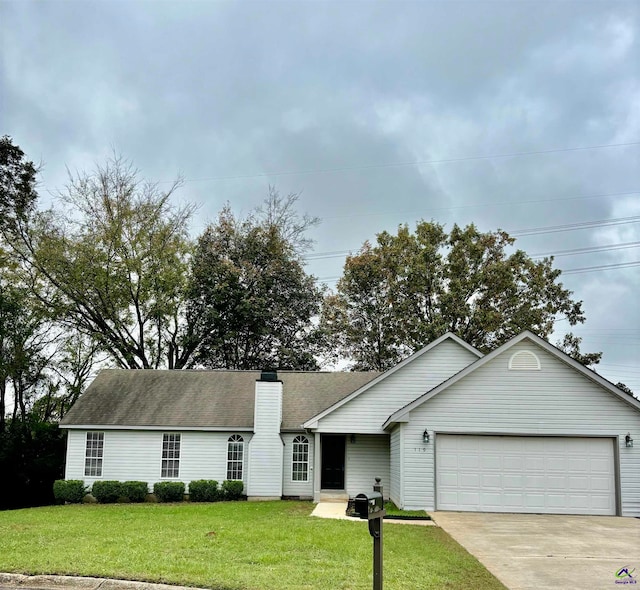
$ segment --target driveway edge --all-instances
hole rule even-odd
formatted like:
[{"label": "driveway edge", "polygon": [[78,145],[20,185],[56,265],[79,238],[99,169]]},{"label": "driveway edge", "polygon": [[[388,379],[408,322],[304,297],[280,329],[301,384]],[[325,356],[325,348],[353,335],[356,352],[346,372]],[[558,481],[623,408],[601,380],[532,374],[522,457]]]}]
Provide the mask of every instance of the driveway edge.
[{"label": "driveway edge", "polygon": [[135,581],[87,577],[48,575],[29,575],[0,572],[0,586],[19,588],[32,588],[42,590],[157,590],[195,590],[191,587]]}]

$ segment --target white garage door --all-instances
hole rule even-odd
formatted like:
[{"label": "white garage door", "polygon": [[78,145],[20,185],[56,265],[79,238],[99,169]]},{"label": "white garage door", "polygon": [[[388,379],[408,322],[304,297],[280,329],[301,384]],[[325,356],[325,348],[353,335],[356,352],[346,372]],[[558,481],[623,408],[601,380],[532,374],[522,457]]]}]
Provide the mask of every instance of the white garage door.
[{"label": "white garage door", "polygon": [[445,435],[440,433],[436,438],[436,473],[437,509],[463,511],[612,515],[616,514],[613,439],[601,438],[527,437],[505,436]]}]

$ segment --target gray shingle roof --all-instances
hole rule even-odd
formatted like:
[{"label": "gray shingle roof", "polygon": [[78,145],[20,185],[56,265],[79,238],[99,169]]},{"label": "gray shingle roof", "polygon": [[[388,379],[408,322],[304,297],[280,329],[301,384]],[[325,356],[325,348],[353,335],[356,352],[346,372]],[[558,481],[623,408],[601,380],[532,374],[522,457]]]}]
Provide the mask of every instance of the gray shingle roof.
[{"label": "gray shingle roof", "polygon": [[[106,369],[100,373],[60,423],[64,426],[84,425],[99,426],[200,427],[253,428],[255,383],[260,377],[260,371],[147,370]],[[380,374],[375,372],[308,372],[280,371],[277,376],[283,383],[283,429],[299,429],[302,423],[351,393]]]}]

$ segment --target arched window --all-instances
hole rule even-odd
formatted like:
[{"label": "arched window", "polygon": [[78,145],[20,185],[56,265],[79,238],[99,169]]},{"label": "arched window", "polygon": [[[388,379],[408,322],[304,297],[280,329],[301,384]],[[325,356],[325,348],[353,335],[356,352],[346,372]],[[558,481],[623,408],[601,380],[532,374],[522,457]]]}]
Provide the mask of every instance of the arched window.
[{"label": "arched window", "polygon": [[227,467],[227,480],[242,480],[243,478],[244,441],[243,436],[234,433],[228,440]]},{"label": "arched window", "polygon": [[309,441],[307,437],[300,434],[293,439],[292,452],[292,481],[304,482],[308,481],[309,471]]}]

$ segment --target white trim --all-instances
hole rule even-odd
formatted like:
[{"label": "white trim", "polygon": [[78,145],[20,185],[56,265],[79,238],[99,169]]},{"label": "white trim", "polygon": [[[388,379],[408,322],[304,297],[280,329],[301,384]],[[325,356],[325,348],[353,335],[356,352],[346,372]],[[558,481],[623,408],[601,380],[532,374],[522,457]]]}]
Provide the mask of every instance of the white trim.
[{"label": "white trim", "polygon": [[[171,431],[169,432],[164,432],[161,441],[160,480],[180,480],[180,475],[182,452],[182,437],[180,432]],[[163,470],[165,469],[162,464],[166,461],[177,461],[177,475],[163,475]],[[175,446],[171,450],[171,444],[175,444],[177,441],[178,447],[177,451],[178,457],[169,458],[169,456],[165,457],[165,439],[166,437],[167,449],[168,452],[172,450],[175,452]],[[177,440],[171,440],[171,437],[178,437]],[[174,469],[172,468],[166,467],[167,471]]]},{"label": "white trim", "polygon": [[528,339],[542,348],[589,379],[602,387],[640,412],[640,401],[622,391],[613,384],[595,372],[591,370],[530,331],[524,331],[482,358],[476,361],[452,377],[421,396],[409,404],[397,411],[389,417],[382,427],[384,431],[397,422],[406,421],[405,416],[412,410],[421,405],[439,393],[481,367],[523,340]]},{"label": "white trim", "polygon": [[[83,468],[84,477],[99,478],[103,478],[104,462],[104,445],[105,439],[104,432],[93,430],[86,432],[85,437],[84,464],[84,470]],[[90,470],[100,471],[97,473],[87,473],[87,461],[96,461],[95,467],[91,465]],[[98,435],[98,439],[91,442],[99,442],[98,446],[89,445],[89,436]],[[95,451],[100,451],[99,455],[94,456],[89,454],[89,451]]]},{"label": "white trim", "polygon": [[[310,453],[310,442],[309,437],[305,434],[297,434],[292,440],[291,476],[291,481],[294,483],[308,483],[309,481],[310,464],[311,460]],[[295,461],[295,445],[306,445],[306,451],[307,461]],[[306,470],[304,471],[305,479],[295,479],[294,464],[306,465]],[[305,439],[303,440],[296,440],[298,439]]]},{"label": "white trim", "polygon": [[231,427],[208,427],[204,426],[200,427],[178,426],[174,425],[156,426],[119,425],[59,425],[59,428],[64,429],[89,430],[116,430],[125,431],[129,430],[138,431],[181,431],[230,432],[228,433],[243,432],[254,432],[254,427],[248,427],[237,428]]},{"label": "white trim", "polygon": [[[244,481],[245,477],[245,458],[247,454],[245,451],[246,443],[243,436],[234,432],[227,438],[226,453],[226,479],[232,481]],[[241,460],[229,458],[230,450],[230,445],[237,445],[241,443],[240,451],[242,456]],[[240,465],[241,478],[235,478],[229,476],[234,470],[233,466],[230,470],[230,465],[236,465],[235,471],[238,471],[237,466],[238,462]]]},{"label": "white trim", "polygon": [[382,381],[402,368],[415,360],[444,341],[450,339],[470,352],[482,359],[483,354],[451,332],[448,332],[375,378],[347,396],[308,420],[301,426],[306,429],[313,429],[318,428],[318,422],[329,414]]}]

